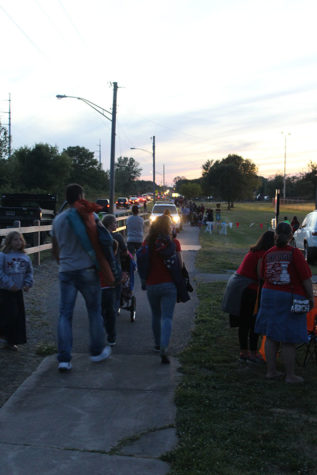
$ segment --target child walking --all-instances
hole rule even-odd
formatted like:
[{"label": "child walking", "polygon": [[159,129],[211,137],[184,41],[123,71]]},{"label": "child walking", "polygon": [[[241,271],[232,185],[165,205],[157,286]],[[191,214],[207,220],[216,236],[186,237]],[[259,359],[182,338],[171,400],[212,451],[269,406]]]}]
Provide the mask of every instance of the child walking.
[{"label": "child walking", "polygon": [[33,284],[33,270],[31,261],[28,255],[25,254],[25,241],[22,235],[16,231],[12,231],[6,237],[3,249],[0,253],[0,341],[12,350],[17,351],[17,345],[26,343],[26,336],[25,313],[23,294],[23,290],[28,291]]}]

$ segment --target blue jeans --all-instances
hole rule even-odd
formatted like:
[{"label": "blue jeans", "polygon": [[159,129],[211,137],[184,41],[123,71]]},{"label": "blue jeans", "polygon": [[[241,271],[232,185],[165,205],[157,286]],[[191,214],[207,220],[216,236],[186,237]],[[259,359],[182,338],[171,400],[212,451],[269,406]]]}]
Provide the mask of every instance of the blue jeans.
[{"label": "blue jeans", "polygon": [[127,242],[127,247],[129,252],[134,256],[135,256],[137,250],[141,247],[142,243],[143,242]]},{"label": "blue jeans", "polygon": [[90,341],[90,352],[93,357],[100,354],[105,346],[105,333],[101,311],[101,293],[98,275],[94,268],[63,272],[59,272],[60,290],[60,310],[58,326],[58,362],[68,362],[71,360],[72,344],[72,321],[74,308],[78,291],[81,293],[85,301],[89,319]]},{"label": "blue jeans", "polygon": [[102,313],[104,324],[107,334],[108,338],[108,342],[114,342],[116,339],[116,313],[115,309],[116,303],[116,288],[106,288],[102,290]]},{"label": "blue jeans", "polygon": [[121,303],[121,283],[117,285],[116,284],[115,291],[115,312],[117,316]]},{"label": "blue jeans", "polygon": [[147,285],[147,294],[152,313],[152,328],[154,337],[155,345],[160,346],[162,354],[168,347],[172,329],[172,322],[174,309],[177,297],[177,292],[175,284],[172,282],[163,283],[152,285]]}]

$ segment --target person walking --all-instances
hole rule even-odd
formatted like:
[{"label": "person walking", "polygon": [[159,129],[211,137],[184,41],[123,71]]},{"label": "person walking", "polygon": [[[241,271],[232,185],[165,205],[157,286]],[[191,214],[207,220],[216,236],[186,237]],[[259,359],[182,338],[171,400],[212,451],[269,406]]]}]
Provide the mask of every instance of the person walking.
[{"label": "person walking", "polygon": [[276,357],[281,344],[281,353],[286,372],[285,382],[290,383],[296,383],[303,382],[303,378],[295,374],[296,343],[308,343],[307,332],[306,312],[302,309],[300,313],[294,313],[294,299],[302,301],[308,298],[312,309],[313,301],[312,276],[311,271],[300,250],[289,245],[292,238],[291,226],[283,221],[277,227],[275,233],[275,245],[264,254],[262,264],[261,275],[264,280],[261,297],[261,301],[255,327],[255,332],[266,336],[265,351],[267,362],[267,370],[266,377],[272,379],[281,376],[276,367]]},{"label": "person walking", "polygon": [[251,246],[249,250],[236,272],[238,275],[246,277],[253,281],[243,290],[240,307],[236,315],[230,315],[230,325],[239,327],[238,334],[240,350],[240,361],[245,362],[249,361],[255,363],[259,362],[261,358],[257,352],[258,344],[258,336],[254,331],[256,317],[255,306],[259,290],[259,268],[261,264],[263,255],[269,249],[274,245],[274,231],[266,231],[260,236],[255,245]]},{"label": "person walking", "polygon": [[292,231],[293,233],[299,228],[300,224],[296,216],[294,216],[291,222]]},{"label": "person walking", "polygon": [[[154,350],[160,351],[161,361],[164,364],[169,364],[168,352],[168,348],[172,330],[172,323],[175,305],[177,300],[178,290],[172,275],[170,267],[173,259],[180,273],[183,266],[183,262],[181,252],[181,247],[179,241],[172,236],[172,226],[170,218],[166,214],[158,217],[156,221],[152,223],[149,233],[144,243],[149,249],[149,269],[146,281],[146,289],[152,315],[152,328],[154,339]],[[171,246],[171,251],[169,256],[163,257],[163,251],[168,249]]]},{"label": "person walking", "polygon": [[[121,281],[114,285],[110,286],[102,280],[103,285],[102,292],[102,312],[108,337],[108,344],[113,347],[116,343],[116,318],[120,307],[121,293]],[[110,213],[103,217],[102,223],[111,234],[116,244],[116,257],[117,265],[120,271],[120,277],[122,274],[121,259],[127,252],[127,248],[123,236],[118,232],[116,232],[117,224],[116,217]]]},{"label": "person walking", "polygon": [[[111,348],[105,344],[105,331],[101,311],[101,293],[98,273],[96,267],[95,252],[77,208],[81,207],[87,210],[87,214],[92,218],[92,209],[98,211],[101,207],[85,201],[83,188],[77,184],[69,184],[66,189],[66,199],[70,207],[55,217],[52,227],[52,253],[59,265],[60,298],[58,328],[58,370],[63,371],[68,371],[72,369],[71,359],[72,347],[72,317],[78,291],[82,294],[85,301],[89,319],[90,339],[90,357],[92,362],[99,362],[109,357],[111,353]],[[90,224],[90,234],[96,231],[96,224],[93,218]]]},{"label": "person walking", "polygon": [[130,253],[135,257],[136,250],[140,248],[142,244],[143,240],[144,221],[142,217],[139,216],[139,209],[138,205],[132,205],[132,215],[128,217],[126,222],[127,236],[127,246]]},{"label": "person walking", "polygon": [[16,231],[12,231],[6,237],[3,252],[0,252],[0,342],[6,345],[6,347],[17,352],[19,344],[25,344],[27,340],[26,335],[25,310],[24,304],[23,291],[27,292],[33,286],[33,268],[29,256],[25,254],[25,241],[22,234]]}]

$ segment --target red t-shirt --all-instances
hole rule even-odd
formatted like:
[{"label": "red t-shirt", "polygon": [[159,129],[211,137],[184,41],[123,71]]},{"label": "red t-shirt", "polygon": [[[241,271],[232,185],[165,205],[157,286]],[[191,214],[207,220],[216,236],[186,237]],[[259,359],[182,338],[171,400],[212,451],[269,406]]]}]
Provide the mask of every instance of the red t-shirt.
[{"label": "red t-shirt", "polygon": [[284,291],[300,295],[306,296],[305,290],[302,284],[303,281],[311,277],[313,275],[300,250],[287,245],[281,248],[275,246],[266,252],[263,258],[261,273],[264,279],[264,283],[263,287],[268,289]]},{"label": "red t-shirt", "polygon": [[[257,271],[257,267],[259,259],[262,258],[266,251],[264,250],[257,251],[249,251],[245,256],[242,262],[236,272],[237,273],[245,277],[258,281]],[[258,287],[258,283],[252,283],[247,287],[256,290]]]},{"label": "red t-shirt", "polygon": [[[151,251],[150,260],[150,271],[146,281],[146,285],[153,285],[168,282],[172,282],[172,278],[170,272],[165,265],[161,256],[156,252]],[[175,243],[177,252],[180,252],[181,250],[180,242],[176,239],[173,239],[174,244]]]}]

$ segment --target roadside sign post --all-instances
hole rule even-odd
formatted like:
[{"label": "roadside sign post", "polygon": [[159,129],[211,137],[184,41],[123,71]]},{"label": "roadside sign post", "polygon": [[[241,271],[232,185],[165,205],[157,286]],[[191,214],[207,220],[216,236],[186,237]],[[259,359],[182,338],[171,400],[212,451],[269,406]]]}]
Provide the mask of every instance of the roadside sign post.
[{"label": "roadside sign post", "polygon": [[280,191],[281,190],[277,189],[275,191],[275,228],[277,227],[278,223],[279,214],[280,206]]}]

